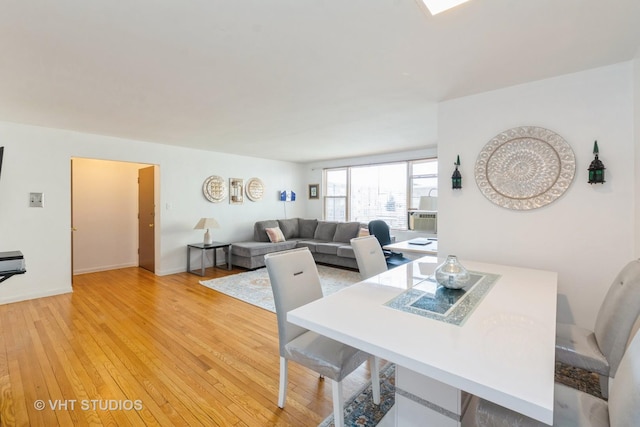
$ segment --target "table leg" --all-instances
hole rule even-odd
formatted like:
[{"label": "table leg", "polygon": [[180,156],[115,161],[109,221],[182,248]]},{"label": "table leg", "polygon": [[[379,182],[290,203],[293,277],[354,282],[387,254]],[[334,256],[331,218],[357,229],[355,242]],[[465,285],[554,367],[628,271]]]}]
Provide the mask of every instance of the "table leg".
[{"label": "table leg", "polygon": [[217,248],[213,248],[213,267],[216,268],[217,268]]},{"label": "table leg", "polygon": [[471,397],[468,393],[397,365],[396,372],[396,389],[395,412],[397,426],[415,426],[432,425],[458,427],[464,425],[463,419]]},{"label": "table leg", "polygon": [[230,244],[227,248],[227,264],[228,270],[231,270],[232,268],[232,255],[231,250],[232,248]]},{"label": "table leg", "polygon": [[188,245],[187,248],[187,272],[191,272],[190,263],[190,259],[191,249]]},{"label": "table leg", "polygon": [[205,255],[206,251],[207,250],[203,249],[201,251],[201,276],[204,276],[205,274]]}]

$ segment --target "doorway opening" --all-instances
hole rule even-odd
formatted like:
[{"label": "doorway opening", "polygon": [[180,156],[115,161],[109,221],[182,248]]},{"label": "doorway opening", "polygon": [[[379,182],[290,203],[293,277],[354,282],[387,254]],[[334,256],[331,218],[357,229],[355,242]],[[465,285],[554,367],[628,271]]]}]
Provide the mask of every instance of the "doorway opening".
[{"label": "doorway opening", "polygon": [[157,220],[156,212],[158,193],[157,185],[159,170],[158,165],[84,158],[71,158],[71,219],[72,277],[79,274],[130,267],[141,267],[155,272]]}]

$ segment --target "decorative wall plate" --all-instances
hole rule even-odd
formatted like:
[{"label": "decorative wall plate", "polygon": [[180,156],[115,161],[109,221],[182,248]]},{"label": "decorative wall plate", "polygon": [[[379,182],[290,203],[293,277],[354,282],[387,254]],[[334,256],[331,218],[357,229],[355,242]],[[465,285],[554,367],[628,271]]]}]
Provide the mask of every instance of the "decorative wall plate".
[{"label": "decorative wall plate", "polygon": [[575,174],[575,156],[569,144],[559,135],[549,130],[538,127],[517,127],[502,132],[488,142],[478,156],[475,166],[475,177],[477,184],[484,196],[494,203],[505,208],[517,210],[528,210],[545,206],[560,197],[569,187]]},{"label": "decorative wall plate", "polygon": [[225,200],[226,196],[226,185],[225,180],[221,177],[216,175],[212,175],[205,180],[203,186],[203,193],[206,198],[211,202],[217,203]]},{"label": "decorative wall plate", "polygon": [[241,178],[229,178],[229,204],[242,204],[244,201],[244,180]]},{"label": "decorative wall plate", "polygon": [[257,201],[263,198],[264,190],[264,185],[262,181],[258,178],[250,178],[246,185],[246,194],[250,201]]}]

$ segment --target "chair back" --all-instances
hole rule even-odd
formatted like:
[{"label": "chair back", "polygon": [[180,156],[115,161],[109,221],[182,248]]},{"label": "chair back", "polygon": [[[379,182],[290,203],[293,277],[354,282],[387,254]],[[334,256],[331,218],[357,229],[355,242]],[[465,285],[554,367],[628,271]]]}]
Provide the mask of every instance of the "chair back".
[{"label": "chair back", "polygon": [[288,322],[286,318],[288,312],[294,309],[323,297],[322,289],[316,264],[308,248],[299,248],[291,250],[278,252],[265,255],[265,262],[273,293],[278,325],[280,355],[284,357],[284,348],[287,343],[308,330]]},{"label": "chair back", "polygon": [[363,280],[367,279],[385,271],[388,269],[385,257],[382,251],[380,244],[375,236],[370,235],[351,239],[350,243],[353,248],[360,274]]},{"label": "chair back", "polygon": [[640,260],[635,260],[628,263],[616,277],[608,291],[597,315],[594,331],[598,346],[607,359],[610,368],[609,377],[616,377],[617,370],[630,338],[634,325],[640,313]]},{"label": "chair back", "polygon": [[385,245],[391,244],[390,228],[386,222],[382,220],[374,220],[369,222],[368,227],[370,235],[374,235],[379,242],[381,247]]},{"label": "chair back", "polygon": [[621,360],[618,369],[618,374],[614,380],[610,390],[608,403],[610,426],[615,427],[640,426],[640,334],[636,334]]}]

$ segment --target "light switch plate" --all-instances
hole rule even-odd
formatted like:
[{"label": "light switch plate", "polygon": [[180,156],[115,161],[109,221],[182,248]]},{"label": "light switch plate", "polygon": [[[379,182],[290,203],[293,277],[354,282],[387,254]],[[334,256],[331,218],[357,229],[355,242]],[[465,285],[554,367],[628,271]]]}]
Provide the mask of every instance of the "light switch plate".
[{"label": "light switch plate", "polygon": [[43,207],[44,205],[44,194],[42,193],[32,193],[34,192],[30,193],[29,202],[29,207]]}]

